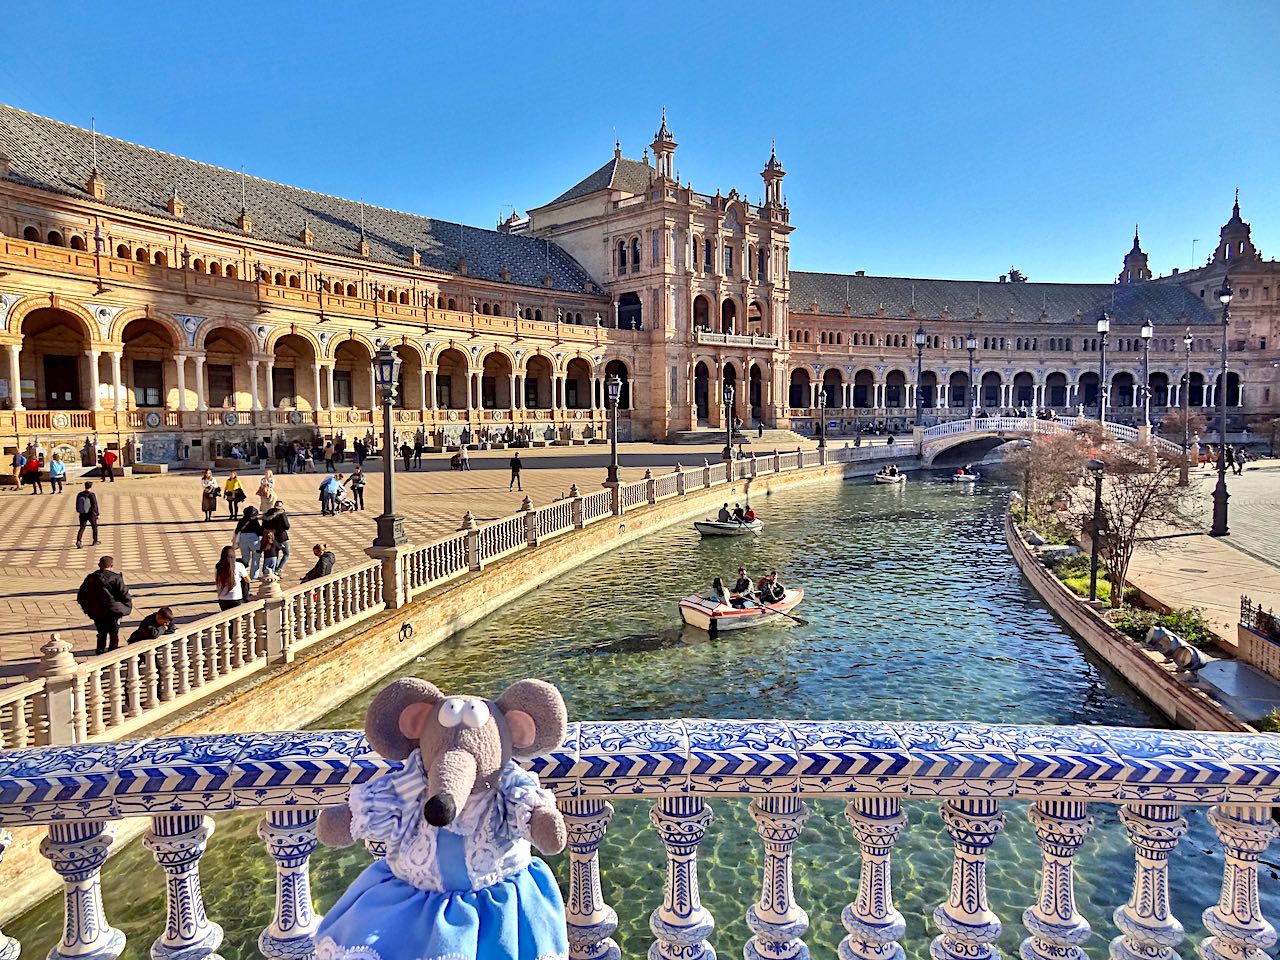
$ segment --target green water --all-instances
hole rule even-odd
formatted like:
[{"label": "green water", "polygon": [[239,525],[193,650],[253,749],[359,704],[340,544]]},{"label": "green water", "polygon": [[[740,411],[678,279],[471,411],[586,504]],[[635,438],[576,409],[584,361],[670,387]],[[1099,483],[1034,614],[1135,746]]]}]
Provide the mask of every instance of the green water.
[{"label": "green water", "polygon": [[[755,505],[768,523],[763,537],[702,543],[683,523],[576,569],[393,674],[422,676],[450,691],[495,695],[513,679],[535,675],[559,684],[574,720],[675,717],[919,719],[1164,726],[1124,684],[1085,655],[1022,581],[1003,544],[1000,516],[1007,494],[991,484],[965,491],[942,479],[925,479],[900,489],[852,481],[840,487],[785,491]],[[253,833],[256,816],[222,816],[201,867],[208,912],[228,933],[221,954],[229,959],[256,957],[256,938],[272,913],[274,865]],[[738,957],[749,936],[743,914],[758,892],[764,859],[744,800],[711,800],[715,819],[700,850],[702,897],[718,923],[712,942],[722,957]],[[647,821],[648,803],[621,800],[600,852],[605,896],[621,916],[617,939],[625,957],[642,957],[652,938],[646,923],[662,892],[664,851]],[[855,894],[859,857],[839,801],[818,801],[794,855],[797,896],[812,920],[806,939],[816,956],[835,956],[841,909]],[[718,639],[679,628],[674,599],[734,573],[741,562],[754,573],[777,567],[785,581],[805,586],[804,626],[772,626]],[[911,957],[926,957],[934,931],[926,918],[947,893],[952,849],[933,803],[913,802],[893,863],[895,898],[909,925],[904,945]],[[1133,856],[1111,806],[1096,805],[1097,829],[1078,858],[1077,887],[1082,911],[1095,926],[1090,955],[1105,957],[1112,910],[1127,899]],[[1001,947],[1014,957],[1024,935],[1020,914],[1034,899],[1039,858],[1024,804],[1008,803],[1006,827],[993,848],[988,876],[992,904],[1006,925]],[[134,843],[103,871],[108,917],[130,937],[126,957],[144,958],[165,913],[162,876],[146,851]],[[1201,811],[1189,811],[1192,830],[1172,859],[1175,913],[1198,940],[1201,911],[1217,897],[1223,860]],[[369,860],[360,847],[342,851],[318,850],[311,863],[318,910],[325,911]],[[61,901],[52,898],[4,931],[23,940],[25,956],[41,956],[57,941]],[[317,728],[358,726],[377,685],[316,724]],[[1263,878],[1264,908],[1274,917],[1280,904],[1273,877]],[[563,857],[550,861],[564,880]]]}]

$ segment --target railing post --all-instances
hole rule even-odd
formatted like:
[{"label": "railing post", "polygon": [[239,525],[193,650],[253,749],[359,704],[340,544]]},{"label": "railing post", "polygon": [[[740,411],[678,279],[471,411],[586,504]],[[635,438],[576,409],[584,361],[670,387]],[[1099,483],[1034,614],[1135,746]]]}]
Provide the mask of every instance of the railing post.
[{"label": "railing post", "polygon": [[1184,939],[1184,929],[1170,911],[1168,892],[1168,862],[1170,855],[1187,828],[1187,823],[1175,805],[1134,803],[1123,806],[1120,811],[1120,818],[1135,849],[1135,875],[1130,900],[1114,912],[1113,919],[1122,934],[1110,942],[1110,956],[1115,960],[1174,960],[1176,946]]},{"label": "railing post", "polygon": [[779,450],[775,448],[773,455],[773,473],[780,473],[782,468],[781,465],[781,455]]},{"label": "railing post", "polygon": [[606,482],[602,485],[611,491],[611,499],[610,504],[612,516],[621,516],[624,511],[621,492],[621,482]]},{"label": "railing post", "polygon": [[750,459],[749,475],[751,479],[755,479],[757,477],[758,457],[753,455]]},{"label": "railing post", "polygon": [[677,463],[674,470],[676,477],[676,491],[677,495],[682,497],[686,495],[686,477],[681,465]]},{"label": "railing post", "polygon": [[223,941],[223,928],[208,919],[203,901],[198,868],[214,826],[213,820],[205,815],[156,815],[142,841],[166,875],[166,898],[167,910],[165,931],[151,946],[151,960],[196,960],[214,953]]},{"label": "railing post", "polygon": [[648,504],[652,505],[656,503],[656,481],[652,475],[651,469],[646,468],[643,478],[646,484],[646,500]]},{"label": "railing post", "polygon": [[828,463],[827,447],[820,447],[818,450],[818,465],[824,466]]},{"label": "railing post", "polygon": [[1001,922],[988,905],[985,874],[987,852],[1005,822],[997,800],[983,799],[948,799],[941,804],[941,812],[947,831],[955,846],[951,888],[948,900],[934,910],[933,919],[942,932],[931,943],[930,952],[934,960],[995,960],[999,955],[994,946],[1001,933]]},{"label": "railing post", "polygon": [[576,483],[571,485],[569,492],[571,499],[571,518],[574,529],[583,529],[585,525],[585,521],[583,499]]},{"label": "railing post", "polygon": [[79,685],[77,681],[77,667],[71,644],[61,639],[57,632],[41,647],[41,658],[37,666],[36,677],[45,679],[44,691],[37,703],[38,714],[35,719],[37,745],[66,745],[79,742],[77,716],[78,711]]},{"label": "railing post", "polygon": [[744,949],[745,960],[796,960],[809,957],[809,951],[801,938],[808,928],[809,922],[806,912],[795,903],[792,876],[792,850],[810,814],[808,807],[797,795],[771,795],[756,798],[750,805],[750,814],[764,843],[766,858],[760,899],[747,910],[747,924],[754,934]]},{"label": "railing post", "polygon": [[610,938],[618,926],[617,914],[603,899],[600,881],[598,851],[613,813],[612,805],[601,799],[569,799],[559,802],[568,832],[567,853],[570,867],[569,891],[566,913],[570,960],[620,960],[621,953],[617,943]]},{"label": "railing post", "polygon": [[524,529],[526,541],[529,547],[536,547],[539,543],[537,524],[537,514],[530,497],[526,495],[523,499],[520,508],[524,515]]},{"label": "railing post", "polygon": [[905,933],[905,919],[893,904],[891,876],[891,852],[908,820],[898,798],[869,796],[856,799],[846,804],[845,815],[861,848],[862,864],[855,901],[845,907],[841,918],[848,935],[839,944],[839,957],[843,960],[903,960],[904,951],[898,942]]},{"label": "railing post", "polygon": [[463,516],[459,530],[465,533],[464,543],[468,569],[472,571],[478,571],[482,569],[483,565],[479,549],[479,531],[473,514],[468,510]]},{"label": "railing post", "polygon": [[48,960],[114,960],[125,948],[125,934],[109,925],[103,907],[99,873],[114,837],[114,825],[103,821],[79,820],[50,823],[47,836],[40,842],[40,853],[50,861],[54,870],[63,879],[64,921],[62,939],[48,954]]},{"label": "railing post", "polygon": [[798,445],[795,451],[796,457],[796,469],[799,469],[803,467],[804,463],[803,449]]},{"label": "railing post", "polygon": [[382,583],[382,599],[387,609],[396,609],[407,604],[409,589],[408,584],[407,557],[415,549],[412,544],[406,543],[388,547],[372,546],[365,549],[366,555],[381,563]]},{"label": "railing post", "polygon": [[[19,941],[0,932],[0,960],[18,960],[21,953],[21,945]],[[0,862],[13,839],[12,833],[7,830],[0,830]]]},{"label": "railing post", "polygon": [[259,937],[258,944],[261,953],[270,960],[300,960],[314,952],[314,934],[321,920],[313,911],[309,874],[309,858],[317,844],[316,825],[319,813],[318,808],[271,809],[257,827],[257,832],[276,864],[276,891],[275,910],[272,921]]},{"label": "railing post", "polygon": [[1258,867],[1260,857],[1280,832],[1268,806],[1224,804],[1210,808],[1207,816],[1224,848],[1224,874],[1218,903],[1204,910],[1203,920],[1210,935],[1198,946],[1202,960],[1264,960],[1267,950],[1277,942],[1276,930],[1261,914],[1258,891]]},{"label": "railing post", "polygon": [[649,952],[649,960],[714,960],[715,952],[707,940],[714,929],[714,919],[700,901],[697,872],[697,847],[714,815],[701,797],[680,795],[660,798],[651,809],[650,818],[667,850],[667,875],[663,903],[651,914],[650,927],[656,939]]},{"label": "railing post", "polygon": [[294,656],[291,645],[287,620],[287,604],[277,576],[263,572],[256,598],[264,600],[263,614],[265,639],[265,656],[268,663],[276,664],[292,662]]},{"label": "railing post", "polygon": [[1083,801],[1037,801],[1027,811],[1043,854],[1039,895],[1036,904],[1024,912],[1023,919],[1030,936],[1023,940],[1020,950],[1021,960],[1084,960],[1085,955],[1080,946],[1093,935],[1089,923],[1077,910],[1074,894],[1073,860],[1094,826]]},{"label": "railing post", "polygon": [[702,473],[703,474],[702,481],[704,490],[711,487],[711,472],[708,460],[704,458]]}]

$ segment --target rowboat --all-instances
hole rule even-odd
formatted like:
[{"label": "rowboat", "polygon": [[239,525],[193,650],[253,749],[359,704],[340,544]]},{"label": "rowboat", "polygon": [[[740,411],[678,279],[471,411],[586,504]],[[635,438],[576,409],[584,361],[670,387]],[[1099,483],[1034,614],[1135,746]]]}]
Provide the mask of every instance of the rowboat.
[{"label": "rowboat", "polygon": [[715,635],[722,631],[743,629],[790,618],[782,615],[788,613],[800,603],[804,595],[803,589],[786,589],[782,600],[773,604],[764,604],[751,599],[742,609],[726,604],[721,604],[698,595],[689,596],[680,601],[679,606],[681,617],[685,623]]},{"label": "rowboat", "polygon": [[980,474],[976,473],[966,473],[964,474],[956,474],[951,476],[951,481],[956,482],[964,483],[971,482],[975,482],[980,479]]},{"label": "rowboat", "polygon": [[702,537],[721,536],[739,536],[749,534],[758,534],[763,527],[762,521],[758,519],[743,522],[733,521],[723,522],[710,520],[694,521],[694,527]]},{"label": "rowboat", "polygon": [[879,484],[896,484],[905,483],[907,479],[905,473],[900,473],[892,475],[880,473],[874,474],[874,483]]}]

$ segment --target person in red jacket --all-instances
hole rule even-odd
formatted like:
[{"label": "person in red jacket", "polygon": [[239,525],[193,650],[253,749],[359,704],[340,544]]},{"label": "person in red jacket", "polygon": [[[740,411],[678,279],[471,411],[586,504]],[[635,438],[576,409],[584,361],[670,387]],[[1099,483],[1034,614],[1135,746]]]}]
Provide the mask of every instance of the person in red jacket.
[{"label": "person in red jacket", "polygon": [[119,458],[115,451],[108,449],[101,456],[101,479],[114,482],[114,466]]}]

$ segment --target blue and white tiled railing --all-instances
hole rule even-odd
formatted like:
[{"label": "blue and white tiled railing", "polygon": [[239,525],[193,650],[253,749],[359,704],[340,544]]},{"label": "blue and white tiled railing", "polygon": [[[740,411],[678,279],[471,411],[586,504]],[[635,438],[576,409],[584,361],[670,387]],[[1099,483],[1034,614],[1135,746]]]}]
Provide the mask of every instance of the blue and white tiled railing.
[{"label": "blue and white tiled railing", "polygon": [[[1270,808],[1280,802],[1280,737],[1091,727],[1021,727],[939,723],[653,720],[573,724],[564,744],[529,765],[559,798],[569,829],[567,907],[571,956],[579,960],[618,958],[616,914],[604,899],[597,856],[617,799],[652,801],[650,819],[667,852],[667,884],[651,919],[654,958],[708,960],[714,920],[699,898],[698,849],[712,822],[710,797],[746,797],[765,852],[760,898],[745,909],[752,936],[744,949],[748,960],[806,957],[807,915],[793,894],[791,852],[808,815],[807,798],[840,798],[862,854],[858,885],[842,915],[841,960],[902,960],[905,923],[893,900],[890,855],[907,822],[901,800],[936,798],[954,850],[950,896],[934,910],[933,960],[994,960],[1002,923],[986,899],[987,852],[1005,823],[1004,800],[1030,801],[1028,814],[1043,855],[1039,891],[1024,914],[1023,960],[1081,960],[1092,929],[1074,902],[1073,863],[1092,829],[1091,804],[1116,805],[1136,855],[1132,894],[1113,916],[1121,934],[1110,945],[1112,960],[1173,960],[1185,930],[1170,910],[1168,861],[1186,828],[1182,808],[1205,805],[1226,857],[1220,900],[1204,912],[1203,960],[1262,960],[1277,934],[1260,913],[1257,862],[1278,832]],[[144,841],[167,876],[168,914],[151,956],[195,960],[217,951],[223,933],[201,904],[198,867],[212,828],[211,813],[261,809],[259,832],[277,866],[276,914],[258,942],[266,958],[305,957],[319,919],[312,908],[308,871],[319,807],[342,801],[351,787],[395,766],[369,751],[362,734],[340,731],[173,738],[15,751],[0,756],[0,828],[49,825],[40,850],[63,880],[66,920],[62,942],[50,957],[110,960],[123,950],[123,936],[109,924],[98,881],[117,819],[151,817]],[[0,934],[0,960],[15,958],[18,945]]]}]

